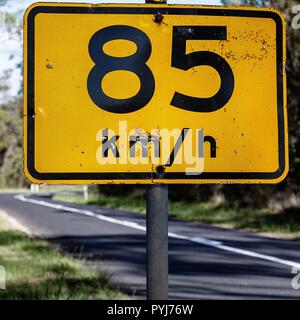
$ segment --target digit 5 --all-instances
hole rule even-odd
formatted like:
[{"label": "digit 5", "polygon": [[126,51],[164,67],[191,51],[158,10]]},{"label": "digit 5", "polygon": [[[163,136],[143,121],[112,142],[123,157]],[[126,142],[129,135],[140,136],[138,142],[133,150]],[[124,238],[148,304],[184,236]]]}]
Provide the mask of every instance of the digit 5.
[{"label": "digit 5", "polygon": [[234,76],[231,68],[224,58],[217,54],[209,51],[199,51],[186,54],[186,44],[187,40],[227,40],[227,29],[223,26],[173,26],[173,33],[172,56],[172,67],[178,68],[186,71],[195,66],[207,65],[215,69],[219,74],[221,81],[221,85],[219,91],[213,96],[209,98],[198,98],[185,95],[176,91],[170,104],[175,107],[190,111],[201,112],[212,112],[220,109],[229,101],[233,93],[234,87]]}]

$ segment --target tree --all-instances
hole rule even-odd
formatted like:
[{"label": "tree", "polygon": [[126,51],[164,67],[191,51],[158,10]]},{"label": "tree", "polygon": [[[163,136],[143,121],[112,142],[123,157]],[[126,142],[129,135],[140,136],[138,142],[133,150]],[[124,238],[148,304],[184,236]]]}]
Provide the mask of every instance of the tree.
[{"label": "tree", "polygon": [[[2,95],[2,102],[0,106],[0,186],[9,187],[22,187],[27,183],[24,177],[23,171],[22,140],[22,97],[20,96],[8,99],[9,98],[3,99],[5,94],[9,89],[9,80],[12,70],[9,69],[4,71],[0,77],[0,91]],[[4,11],[0,11],[1,24],[0,26],[2,45],[5,40],[12,37],[16,37],[20,39],[21,33],[21,25],[19,20],[14,16]],[[7,1],[5,0],[0,0],[0,9]]]},{"label": "tree", "polygon": [[23,172],[23,167],[22,142],[23,138],[22,129],[22,97],[18,97],[0,106],[0,186],[5,187],[21,187],[27,184]]}]

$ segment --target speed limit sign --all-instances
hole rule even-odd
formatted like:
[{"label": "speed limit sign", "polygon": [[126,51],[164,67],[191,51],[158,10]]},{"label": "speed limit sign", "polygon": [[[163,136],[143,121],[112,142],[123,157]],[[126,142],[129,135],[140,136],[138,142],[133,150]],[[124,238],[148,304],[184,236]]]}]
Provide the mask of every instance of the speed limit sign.
[{"label": "speed limit sign", "polygon": [[285,68],[285,38],[283,17],[276,11],[271,9],[187,6],[181,5],[97,5],[58,3],[40,3],[30,6],[25,15],[24,48],[24,145],[25,173],[31,181],[38,183],[218,183],[226,182],[241,183],[275,183],[281,181],[288,173]]}]

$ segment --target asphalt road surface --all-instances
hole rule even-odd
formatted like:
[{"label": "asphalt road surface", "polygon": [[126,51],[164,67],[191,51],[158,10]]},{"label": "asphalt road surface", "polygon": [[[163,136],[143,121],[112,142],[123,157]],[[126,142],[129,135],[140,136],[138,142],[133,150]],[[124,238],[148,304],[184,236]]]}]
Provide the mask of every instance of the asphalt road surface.
[{"label": "asphalt road surface", "polygon": [[[300,291],[297,287],[300,281],[296,278],[292,281],[300,268],[300,242],[274,239],[258,236],[252,233],[214,227],[202,224],[170,220],[169,225],[169,270],[170,298],[177,299],[300,299]],[[84,254],[87,258],[87,263],[97,264],[100,270],[109,273],[112,285],[138,297],[145,297],[145,272],[146,268],[145,249],[145,215],[117,210],[52,201],[50,197],[28,196],[9,194],[0,194],[0,208],[25,226],[35,235],[61,245],[65,250],[80,255]]]}]

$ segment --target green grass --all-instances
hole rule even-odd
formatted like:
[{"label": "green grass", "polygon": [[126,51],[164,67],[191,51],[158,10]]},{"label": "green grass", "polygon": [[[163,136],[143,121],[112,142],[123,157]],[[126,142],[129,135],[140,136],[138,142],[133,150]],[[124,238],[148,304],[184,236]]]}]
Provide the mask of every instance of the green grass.
[{"label": "green grass", "polygon": [[125,295],[116,290],[109,287],[108,277],[102,275],[96,271],[83,265],[83,261],[62,254],[55,248],[51,246],[46,242],[41,240],[31,238],[21,232],[8,227],[2,216],[0,216],[0,265],[4,266],[6,270],[6,290],[0,290],[0,299],[36,299],[40,300],[57,299],[124,299]]},{"label": "green grass", "polygon": [[[218,205],[210,203],[169,202],[169,216],[176,219],[188,221],[196,221],[204,223],[231,227],[258,232],[270,233],[278,237],[285,237],[300,238],[300,209],[290,209],[280,213],[274,214],[270,213],[267,209],[261,210],[236,210],[226,205]],[[134,194],[131,196],[105,196],[103,195],[91,196],[87,204],[96,205],[112,208],[120,208],[125,210],[129,210],[137,212],[145,212],[146,203],[143,195],[139,194]],[[77,195],[56,195],[54,199],[63,201],[84,204],[83,196]]]}]

